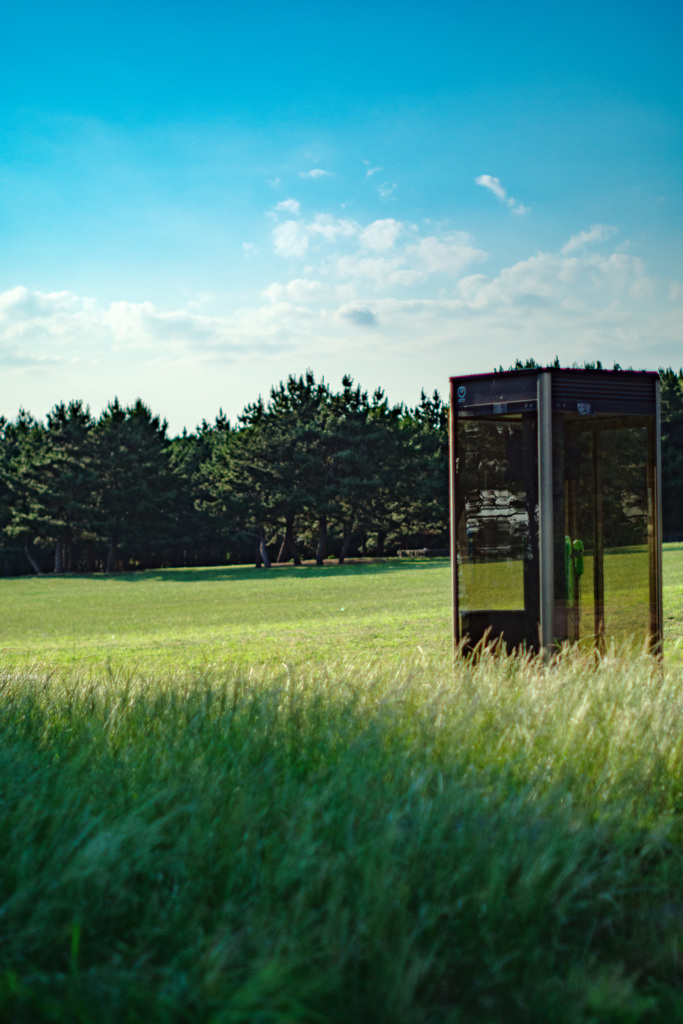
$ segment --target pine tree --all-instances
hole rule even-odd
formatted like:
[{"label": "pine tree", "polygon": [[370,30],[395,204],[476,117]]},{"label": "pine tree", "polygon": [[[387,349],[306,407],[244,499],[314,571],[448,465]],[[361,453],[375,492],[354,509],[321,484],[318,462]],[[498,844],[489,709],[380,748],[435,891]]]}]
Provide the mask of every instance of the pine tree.
[{"label": "pine tree", "polygon": [[142,567],[161,563],[160,553],[168,542],[172,506],[175,499],[174,480],[169,468],[166,421],[160,421],[140,399],[128,407],[123,407],[116,398],[102,413],[95,431],[95,458],[99,478],[97,515],[100,531],[107,541],[106,572],[113,572],[121,562]]}]

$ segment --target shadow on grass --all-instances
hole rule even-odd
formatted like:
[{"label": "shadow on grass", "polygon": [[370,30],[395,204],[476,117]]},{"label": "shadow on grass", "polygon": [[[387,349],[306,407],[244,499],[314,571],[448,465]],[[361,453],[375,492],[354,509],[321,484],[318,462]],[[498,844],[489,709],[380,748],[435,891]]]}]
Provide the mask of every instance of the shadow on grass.
[{"label": "shadow on grass", "polygon": [[115,573],[44,575],[33,579],[68,579],[107,582],[141,583],[156,582],[176,583],[180,582],[191,583],[222,582],[253,580],[271,580],[284,578],[304,578],[370,575],[376,575],[408,570],[417,571],[444,567],[450,563],[447,557],[434,558],[371,560],[350,560],[341,565],[331,562],[322,567],[309,563],[297,567],[289,563],[275,563],[268,569],[251,566],[235,566],[175,568]]}]

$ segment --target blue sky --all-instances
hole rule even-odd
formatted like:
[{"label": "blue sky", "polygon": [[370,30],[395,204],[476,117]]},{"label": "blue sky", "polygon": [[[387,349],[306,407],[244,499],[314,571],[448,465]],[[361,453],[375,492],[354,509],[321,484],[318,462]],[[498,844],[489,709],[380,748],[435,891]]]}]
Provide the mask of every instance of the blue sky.
[{"label": "blue sky", "polygon": [[369,389],[383,385],[392,401],[416,402],[421,388],[445,392],[449,375],[484,371],[527,355],[651,368],[683,364],[681,69],[683,10],[679,3],[470,4],[416,3],[279,4],[75,3],[13,3],[4,16],[0,89],[0,413],[13,417],[21,406],[41,416],[57,401],[83,397],[97,414],[109,399],[142,397],[178,431],[224,410],[232,417],[279,379],[310,367],[335,386],[346,371]]}]

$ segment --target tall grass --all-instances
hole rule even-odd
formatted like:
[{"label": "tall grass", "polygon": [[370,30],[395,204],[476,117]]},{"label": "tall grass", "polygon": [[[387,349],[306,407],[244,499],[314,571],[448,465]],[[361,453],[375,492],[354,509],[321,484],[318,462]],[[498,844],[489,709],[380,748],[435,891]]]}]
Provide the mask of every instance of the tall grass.
[{"label": "tall grass", "polygon": [[310,1022],[524,1022],[673,1021],[683,1016],[680,946],[683,929],[682,787],[683,783],[683,678],[650,658],[590,657],[566,652],[553,664],[484,652],[481,658],[443,665],[419,657],[408,665],[352,660],[266,670],[145,675],[132,671],[51,673],[38,664],[1,674],[0,1018],[13,1021],[113,1021],[303,1024]]}]

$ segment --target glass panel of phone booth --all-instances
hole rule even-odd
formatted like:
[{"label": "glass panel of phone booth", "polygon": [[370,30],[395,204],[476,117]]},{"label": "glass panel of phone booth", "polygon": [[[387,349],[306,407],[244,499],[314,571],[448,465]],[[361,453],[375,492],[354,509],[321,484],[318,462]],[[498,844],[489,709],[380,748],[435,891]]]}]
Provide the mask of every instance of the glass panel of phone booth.
[{"label": "glass panel of phone booth", "polygon": [[460,636],[468,636],[472,645],[488,632],[491,639],[503,635],[509,646],[524,644],[532,648],[538,647],[539,591],[538,556],[538,481],[536,413],[492,418],[467,418],[457,422],[457,468],[456,513]]},{"label": "glass panel of phone booth", "polygon": [[653,616],[652,560],[654,556],[653,475],[648,469],[652,428],[644,419],[635,417],[587,418],[557,414],[553,415],[553,513],[555,597],[554,634],[557,641],[623,642],[631,638],[640,646],[650,633]]}]

